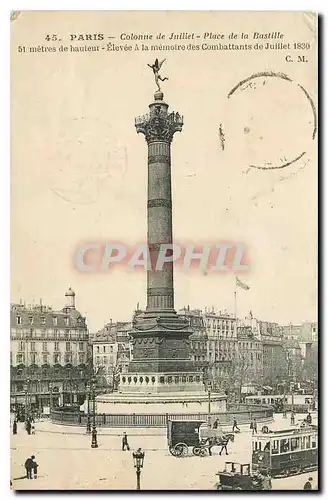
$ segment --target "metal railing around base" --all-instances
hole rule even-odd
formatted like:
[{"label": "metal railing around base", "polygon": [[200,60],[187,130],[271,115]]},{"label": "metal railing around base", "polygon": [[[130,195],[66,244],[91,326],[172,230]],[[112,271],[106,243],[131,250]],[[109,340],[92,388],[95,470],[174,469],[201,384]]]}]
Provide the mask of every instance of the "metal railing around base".
[{"label": "metal railing around base", "polygon": [[[137,414],[133,413],[127,414],[104,414],[96,414],[96,427],[116,427],[120,428],[137,427],[166,427],[168,420],[201,420],[208,421],[208,413],[180,414]],[[270,408],[264,408],[252,410],[240,411],[229,411],[226,413],[215,413],[211,414],[211,420],[219,419],[221,425],[232,425],[234,416],[239,424],[249,424],[254,418],[259,422],[270,421],[273,417],[273,410]],[[87,422],[87,417],[84,413],[72,412],[63,412],[59,410],[53,410],[51,413],[51,419],[53,423],[65,425],[71,425],[86,426]]]}]

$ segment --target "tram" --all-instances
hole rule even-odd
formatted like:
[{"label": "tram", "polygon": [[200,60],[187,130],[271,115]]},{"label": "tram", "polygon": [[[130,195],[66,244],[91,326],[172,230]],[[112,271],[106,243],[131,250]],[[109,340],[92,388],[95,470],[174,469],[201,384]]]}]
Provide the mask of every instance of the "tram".
[{"label": "tram", "polygon": [[297,429],[293,428],[285,430],[270,431],[269,429],[263,429],[264,432],[257,434],[252,437],[252,470],[260,472],[270,472],[272,477],[282,476],[283,477],[316,469],[318,464],[318,427],[313,425],[305,425]]},{"label": "tram", "polygon": [[281,403],[289,405],[295,404],[296,405],[309,405],[307,406],[313,405],[314,399],[312,395],[303,395],[297,394],[293,395],[289,394],[272,394],[266,395],[258,394],[260,395],[245,396],[245,402],[251,404],[260,404],[275,405]]}]

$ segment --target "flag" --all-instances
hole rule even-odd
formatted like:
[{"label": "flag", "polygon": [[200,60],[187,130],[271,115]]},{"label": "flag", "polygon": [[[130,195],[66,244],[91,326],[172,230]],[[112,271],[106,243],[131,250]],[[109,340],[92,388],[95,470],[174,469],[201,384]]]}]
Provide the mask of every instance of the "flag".
[{"label": "flag", "polygon": [[250,287],[241,281],[240,281],[238,277],[236,277],[236,286],[238,286],[243,289],[245,290],[249,290],[250,288]]}]

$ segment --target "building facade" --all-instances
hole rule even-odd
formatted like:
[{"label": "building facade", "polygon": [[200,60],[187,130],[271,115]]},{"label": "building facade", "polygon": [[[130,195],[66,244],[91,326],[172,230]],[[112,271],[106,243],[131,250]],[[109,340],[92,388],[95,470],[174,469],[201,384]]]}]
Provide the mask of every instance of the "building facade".
[{"label": "building facade", "polygon": [[287,378],[288,370],[287,358],[284,346],[284,334],[283,327],[274,322],[259,321],[259,328],[262,342],[263,358],[263,385],[269,388],[275,388],[278,384],[283,382]]},{"label": "building facade", "polygon": [[35,409],[42,411],[46,407],[52,407],[68,404],[78,404],[85,399],[86,385],[90,372],[90,361],[88,357],[88,332],[86,320],[75,307],[75,292],[71,288],[65,293],[66,304],[62,310],[54,310],[49,306],[41,305],[26,306],[22,304],[11,304],[11,349],[10,353],[11,375],[11,406],[25,406],[26,410]]},{"label": "building facade", "polygon": [[94,371],[98,378],[98,382],[103,388],[105,392],[111,392],[117,388],[117,384],[119,380],[119,374],[127,372],[130,360],[132,359],[132,354],[129,333],[132,327],[132,322],[120,322],[114,323],[110,321],[99,331],[92,336],[92,354]]}]

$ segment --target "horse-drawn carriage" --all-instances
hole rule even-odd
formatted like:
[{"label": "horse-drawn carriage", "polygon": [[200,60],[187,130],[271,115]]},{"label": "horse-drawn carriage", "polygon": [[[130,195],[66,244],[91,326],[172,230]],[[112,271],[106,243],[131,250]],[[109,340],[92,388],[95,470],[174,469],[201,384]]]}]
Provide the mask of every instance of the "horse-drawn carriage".
[{"label": "horse-drawn carriage", "polygon": [[241,464],[233,462],[225,462],[225,466],[224,470],[218,473],[219,481],[216,486],[216,490],[230,490],[259,491],[267,489],[270,489],[268,480],[268,485],[266,485],[264,476],[257,474],[251,474],[250,464]]},{"label": "horse-drawn carriage", "polygon": [[170,453],[176,457],[184,457],[188,455],[190,447],[193,455],[200,456],[211,455],[211,448],[214,446],[225,446],[230,440],[234,441],[234,433],[224,433],[219,429],[210,429],[205,421],[197,420],[169,420],[167,427],[167,439]]}]

